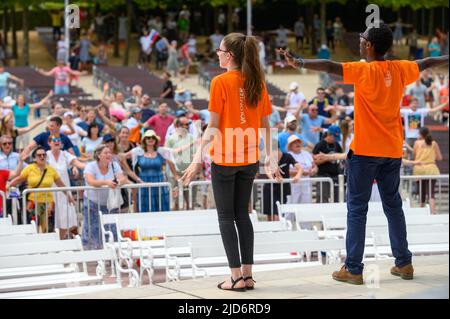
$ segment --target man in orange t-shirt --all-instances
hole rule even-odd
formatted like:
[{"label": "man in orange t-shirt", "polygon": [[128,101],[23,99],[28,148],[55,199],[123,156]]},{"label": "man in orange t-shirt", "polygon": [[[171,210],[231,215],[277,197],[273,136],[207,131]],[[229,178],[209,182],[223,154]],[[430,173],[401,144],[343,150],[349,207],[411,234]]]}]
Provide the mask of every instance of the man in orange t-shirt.
[{"label": "man in orange t-shirt", "polygon": [[347,257],[344,266],[338,271],[333,273],[333,279],[353,284],[363,284],[363,257],[365,244],[368,203],[370,199],[373,181],[376,180],[382,200],[384,211],[387,217],[392,251],[395,258],[395,266],[391,270],[391,274],[406,279],[413,279],[412,255],[408,248],[405,219],[402,207],[402,200],[399,193],[400,173],[403,139],[403,131],[400,112],[400,104],[405,87],[418,79],[420,71],[430,67],[448,64],[448,55],[414,61],[388,61],[383,58],[393,44],[392,30],[383,22],[376,27],[370,28],[360,35],[360,55],[366,62],[339,63],[328,60],[313,60],[295,59],[287,52],[281,49],[290,65],[340,75],[346,84],[353,84],[355,88],[354,107],[354,136],[347,158],[348,163],[347,190],[347,226],[346,247]]}]

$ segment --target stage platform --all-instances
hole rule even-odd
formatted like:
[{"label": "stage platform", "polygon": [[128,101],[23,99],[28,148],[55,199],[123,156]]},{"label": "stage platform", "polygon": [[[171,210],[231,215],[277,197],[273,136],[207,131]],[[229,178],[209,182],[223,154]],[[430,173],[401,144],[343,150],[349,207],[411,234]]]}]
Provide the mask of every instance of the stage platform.
[{"label": "stage platform", "polygon": [[379,282],[374,280],[361,286],[356,286],[342,283],[332,280],[331,273],[339,268],[339,265],[330,265],[292,270],[262,272],[255,275],[256,287],[253,291],[240,292],[222,291],[216,288],[217,283],[223,280],[223,277],[213,277],[152,285],[146,285],[139,288],[127,288],[68,297],[66,298],[117,299],[268,299],[321,299],[325,298],[340,299],[368,299],[425,298],[434,299],[449,298],[449,255],[434,255],[414,257],[413,261],[416,273],[414,280],[408,281],[392,276],[389,271],[393,263],[390,259],[366,263],[365,278],[366,282],[370,277],[377,278],[376,273],[379,273]]}]

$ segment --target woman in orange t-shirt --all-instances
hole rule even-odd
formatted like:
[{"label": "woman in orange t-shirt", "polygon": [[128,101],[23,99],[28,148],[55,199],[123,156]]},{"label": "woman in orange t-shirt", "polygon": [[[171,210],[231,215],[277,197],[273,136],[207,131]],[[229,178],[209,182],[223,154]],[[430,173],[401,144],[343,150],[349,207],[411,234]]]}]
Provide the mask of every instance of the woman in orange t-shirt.
[{"label": "woman in orange t-shirt", "polygon": [[[216,51],[222,68],[226,68],[227,72],[215,77],[211,83],[209,110],[211,114],[210,121],[199,148],[192,163],[181,178],[187,185],[201,167],[202,151],[212,142],[210,152],[212,161],[211,172],[213,191],[218,213],[220,230],[231,273],[231,279],[218,284],[218,289],[241,291],[254,288],[252,274],[254,233],[248,210],[248,206],[254,179],[259,167],[258,157],[259,129],[263,127],[266,151],[265,165],[281,180],[281,177],[276,158],[277,152],[270,150],[270,127],[268,118],[272,111],[265,83],[264,74],[259,60],[257,39],[237,33],[231,33],[224,38]],[[272,177],[271,171],[268,176]]]}]

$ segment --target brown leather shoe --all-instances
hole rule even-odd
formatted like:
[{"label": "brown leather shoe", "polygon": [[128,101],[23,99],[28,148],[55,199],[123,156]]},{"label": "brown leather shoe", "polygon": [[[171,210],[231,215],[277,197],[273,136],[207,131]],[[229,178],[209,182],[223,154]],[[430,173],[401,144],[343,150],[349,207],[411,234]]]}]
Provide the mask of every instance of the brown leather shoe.
[{"label": "brown leather shoe", "polygon": [[364,283],[362,274],[360,275],[356,275],[349,272],[344,266],[341,267],[340,271],[335,271],[332,275],[333,279],[338,281],[356,285],[361,285]]},{"label": "brown leather shoe", "polygon": [[411,280],[413,279],[414,269],[411,263],[407,265],[402,267],[397,267],[395,266],[391,268],[391,274],[395,276],[398,276],[405,280]]}]

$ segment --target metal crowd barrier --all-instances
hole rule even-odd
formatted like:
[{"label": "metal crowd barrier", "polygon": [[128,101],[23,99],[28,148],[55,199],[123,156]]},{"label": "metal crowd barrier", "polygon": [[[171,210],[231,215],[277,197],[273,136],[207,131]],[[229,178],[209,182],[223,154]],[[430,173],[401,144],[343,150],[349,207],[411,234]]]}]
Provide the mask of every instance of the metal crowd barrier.
[{"label": "metal crowd barrier", "polygon": [[2,191],[0,189],[0,195],[2,203],[2,217],[5,218],[7,217],[6,208],[6,194]]},{"label": "metal crowd barrier", "polygon": [[[260,196],[256,196],[260,201],[260,209],[255,209],[262,214],[262,209],[264,201],[264,185],[269,184],[271,185],[271,204],[270,211],[273,218],[275,205],[274,196],[274,190],[273,185],[278,184],[292,183],[294,179],[283,179],[280,183],[274,180],[266,179],[255,179],[253,189],[260,193]],[[328,202],[334,202],[334,182],[332,178],[322,177],[312,177],[310,178],[301,178],[299,182],[310,182],[311,186],[315,183],[319,183],[322,187],[317,188],[317,190],[324,191],[323,183],[328,183],[330,188]],[[194,181],[189,184],[188,197],[189,195],[189,209],[194,209],[194,201],[197,200],[193,198],[193,188],[196,187],[205,185],[210,186],[212,181]],[[280,187],[280,201],[283,205],[284,191],[284,187]],[[255,203],[253,202],[255,201],[253,196],[251,196],[251,207],[253,208]],[[321,193],[320,195],[315,198],[320,199],[321,203],[324,199]],[[182,192],[180,192],[180,196],[182,196]],[[180,199],[180,203],[183,201]]]},{"label": "metal crowd barrier", "polygon": [[[445,185],[447,188],[447,193],[448,195],[449,179],[449,174],[445,175],[421,175],[401,176],[400,191],[410,199],[412,203],[417,202],[415,203],[421,204],[421,202],[425,202],[431,198],[434,191],[433,187],[433,183],[438,184],[435,186],[438,190],[435,198],[437,206],[437,211],[441,211],[441,209],[444,209],[443,204],[444,200],[443,196],[443,189]],[[425,187],[426,194],[422,194]],[[421,198],[424,196],[429,198]],[[447,206],[448,204],[448,197],[447,199]]]}]

